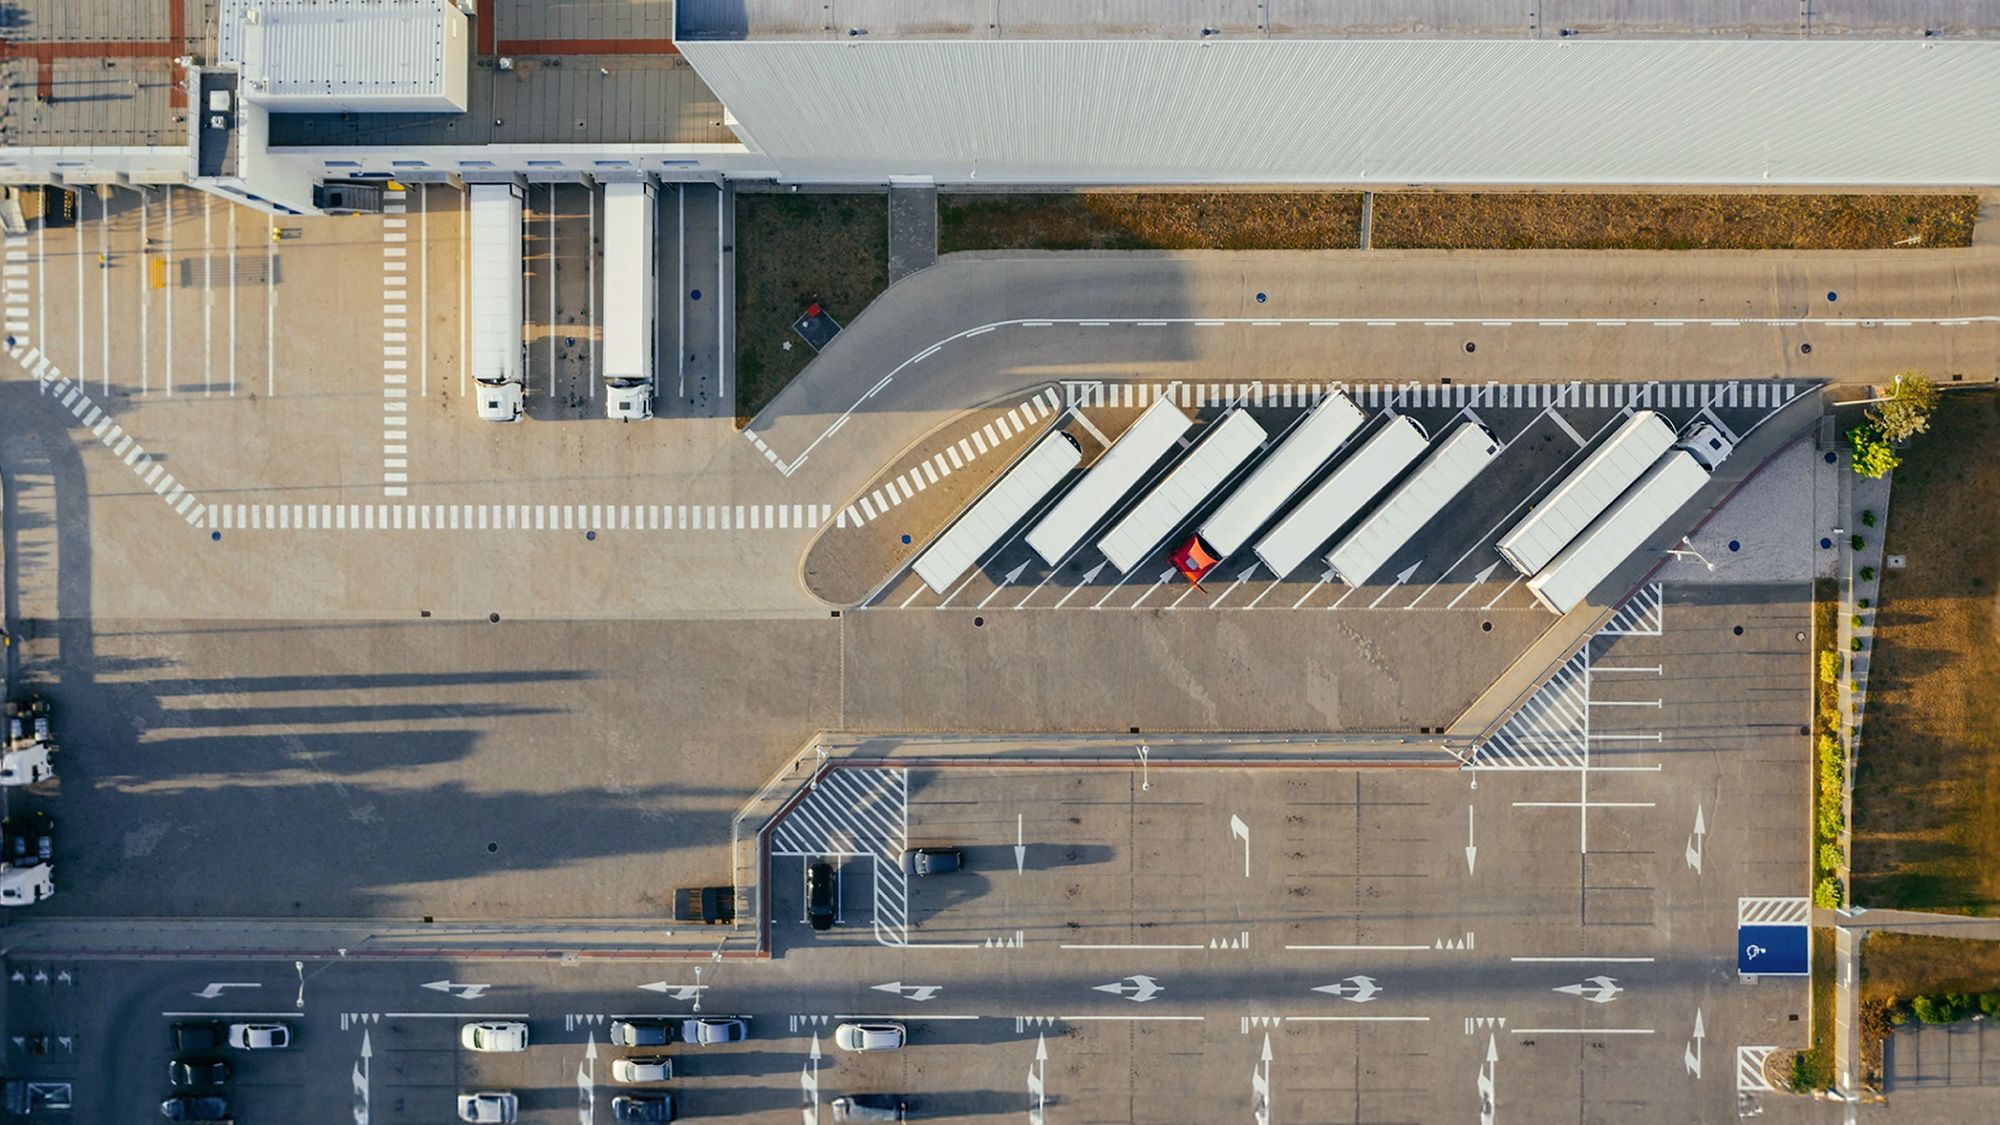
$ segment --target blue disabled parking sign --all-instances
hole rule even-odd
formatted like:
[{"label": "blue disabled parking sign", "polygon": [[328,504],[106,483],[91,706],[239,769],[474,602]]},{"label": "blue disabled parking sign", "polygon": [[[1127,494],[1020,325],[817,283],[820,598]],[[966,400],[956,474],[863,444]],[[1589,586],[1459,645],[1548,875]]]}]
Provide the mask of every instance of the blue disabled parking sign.
[{"label": "blue disabled parking sign", "polygon": [[1738,971],[1741,976],[1807,976],[1809,965],[1809,927],[1793,925],[1753,925],[1739,927],[1737,941]]}]

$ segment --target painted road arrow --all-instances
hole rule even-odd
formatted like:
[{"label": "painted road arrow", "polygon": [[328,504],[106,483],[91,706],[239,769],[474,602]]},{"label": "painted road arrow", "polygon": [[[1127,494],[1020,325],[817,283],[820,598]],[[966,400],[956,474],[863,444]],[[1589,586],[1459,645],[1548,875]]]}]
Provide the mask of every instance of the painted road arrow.
[{"label": "painted road arrow", "polygon": [[1254,562],[1238,575],[1234,583],[1215,599],[1209,608],[1217,608],[1228,596],[1250,580],[1255,574],[1258,568],[1258,564]]},{"label": "painted road arrow", "polygon": [[803,1125],[819,1125],[819,1070],[822,1058],[822,1053],[819,1036],[814,1032],[808,1062],[802,1067],[801,1084],[807,1103],[803,1110]]},{"label": "painted road arrow", "polygon": [[[1108,563],[1100,562],[1083,575],[1080,581],[1073,583],[1071,587],[1056,604],[1054,608],[1062,608],[1080,590],[1094,583],[1098,576]],[[1017,609],[1022,607],[1017,605]]]},{"label": "painted road arrow", "polygon": [[1477,574],[1471,583],[1464,588],[1447,604],[1446,609],[1455,608],[1472,590],[1485,583],[1500,563],[1495,562]]},{"label": "painted road arrow", "polygon": [[1024,868],[1026,850],[1024,836],[1024,814],[1017,813],[1017,842],[1013,849],[1018,874],[1024,873]]},{"label": "painted road arrow", "polygon": [[1274,1057],[1268,1031],[1265,1036],[1259,1063],[1253,1068],[1252,1081],[1253,1103],[1253,1118],[1257,1125],[1269,1125],[1271,1120],[1270,1069]]},{"label": "painted road arrow", "polygon": [[371,1113],[370,1073],[371,1069],[372,1047],[369,1031],[365,1030],[359,1058],[354,1067],[352,1075],[354,1103],[353,1115],[356,1125],[369,1125]]},{"label": "painted road arrow", "polygon": [[1468,804],[1468,844],[1465,849],[1465,855],[1468,868],[1468,876],[1475,873],[1477,849],[1475,844],[1474,829],[1474,807]]},{"label": "painted road arrow", "polygon": [[1362,975],[1354,975],[1334,984],[1313,987],[1313,991],[1325,993],[1353,1002],[1364,1003],[1371,1001],[1381,990],[1373,978]]},{"label": "painted road arrow", "polygon": [[699,984],[690,985],[682,984],[673,984],[663,981],[657,981],[638,985],[639,989],[669,995],[671,999],[679,1001],[698,1000],[702,992],[707,986]]},{"label": "painted road arrow", "polygon": [[1477,1082],[1480,1099],[1480,1125],[1493,1125],[1495,1118],[1495,1107],[1497,1076],[1497,1042],[1495,1036],[1489,1035],[1489,1044],[1485,1061],[1481,1068]]},{"label": "painted road arrow", "polygon": [[1027,1076],[1028,1089],[1032,1100],[1029,1110],[1030,1125],[1042,1125],[1045,1119],[1046,1093],[1045,1079],[1048,1056],[1045,1034],[1038,1034],[1036,1054]]},{"label": "painted road arrow", "polygon": [[421,988],[450,994],[460,999],[467,1000],[478,998],[493,986],[486,984],[457,983],[446,979],[422,984]]},{"label": "painted road arrow", "polygon": [[994,588],[975,608],[984,608],[1003,590],[1017,580],[1027,567],[1028,563],[1024,561],[1005,575],[1003,581]]},{"label": "painted road arrow", "polygon": [[1142,1003],[1149,1001],[1165,990],[1154,978],[1144,975],[1134,975],[1110,984],[1093,986],[1094,990],[1115,994],[1132,1001]]},{"label": "painted road arrow", "polygon": [[1608,1003],[1624,990],[1617,985],[1614,978],[1597,976],[1580,983],[1555,987],[1554,991],[1570,994],[1600,1004]]},{"label": "painted road arrow", "polygon": [[[1388,587],[1370,604],[1369,608],[1375,608],[1395,589],[1408,582],[1415,572],[1423,564],[1421,559],[1398,574],[1392,584]],[[1409,606],[1403,607],[1406,609],[1413,608],[1414,602]]]},{"label": "painted road arrow", "polygon": [[1698,804],[1695,818],[1693,832],[1688,841],[1686,849],[1686,862],[1699,875],[1702,869],[1706,827],[1702,808]]},{"label": "painted road arrow", "polygon": [[1697,1079],[1701,1079],[1703,1044],[1705,1033],[1702,1010],[1698,1008],[1696,1014],[1692,1036],[1684,1054],[1684,1064],[1689,1074]]},{"label": "painted road arrow", "polygon": [[904,985],[899,980],[870,987],[874,990],[891,993],[916,1002],[924,1002],[935,998],[941,990],[941,985]]},{"label": "painted road arrow", "polygon": [[193,995],[205,999],[215,999],[222,995],[225,990],[235,988],[252,989],[261,987],[261,983],[255,982],[211,982]]},{"label": "painted road arrow", "polygon": [[595,1099],[594,1090],[594,1073],[597,1050],[594,1030],[589,1032],[583,1060],[579,1062],[576,1073],[579,1098],[578,1125],[593,1125]]}]

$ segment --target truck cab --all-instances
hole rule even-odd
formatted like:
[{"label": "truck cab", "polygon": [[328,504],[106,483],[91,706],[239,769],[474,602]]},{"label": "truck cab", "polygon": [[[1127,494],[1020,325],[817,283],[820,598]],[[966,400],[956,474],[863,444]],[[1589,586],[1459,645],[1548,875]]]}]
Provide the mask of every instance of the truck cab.
[{"label": "truck cab", "polygon": [[674,897],[674,920],[682,922],[729,925],[735,922],[735,888],[731,886],[687,887],[676,890]]},{"label": "truck cab", "polygon": [[1687,450],[1708,472],[1713,473],[1733,450],[1733,443],[1714,425],[1697,421],[1683,431],[1677,444],[1681,448]]},{"label": "truck cab", "polygon": [[18,906],[36,903],[53,896],[52,864],[38,862],[25,866],[0,862],[0,906]]},{"label": "truck cab", "polygon": [[650,419],[653,415],[652,406],[652,385],[649,379],[633,377],[618,377],[605,380],[607,414],[609,418],[626,421]]},{"label": "truck cab", "polygon": [[507,376],[475,379],[478,416],[483,420],[501,422],[519,422],[524,414],[524,387],[518,378]]},{"label": "truck cab", "polygon": [[51,735],[48,708],[44,701],[36,698],[24,704],[9,704],[4,735],[4,744],[0,744],[0,786],[15,787],[35,784],[53,776],[52,756],[55,746]]}]

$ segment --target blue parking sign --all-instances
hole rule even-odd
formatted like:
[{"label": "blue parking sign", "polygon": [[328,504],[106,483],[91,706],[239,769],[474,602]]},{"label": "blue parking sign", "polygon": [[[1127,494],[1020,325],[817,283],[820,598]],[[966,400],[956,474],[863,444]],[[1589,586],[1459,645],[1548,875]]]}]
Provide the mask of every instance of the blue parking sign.
[{"label": "blue parking sign", "polygon": [[1809,927],[1794,925],[1752,925],[1738,927],[1737,949],[1739,974],[1762,976],[1802,976],[1808,974],[1810,953]]}]

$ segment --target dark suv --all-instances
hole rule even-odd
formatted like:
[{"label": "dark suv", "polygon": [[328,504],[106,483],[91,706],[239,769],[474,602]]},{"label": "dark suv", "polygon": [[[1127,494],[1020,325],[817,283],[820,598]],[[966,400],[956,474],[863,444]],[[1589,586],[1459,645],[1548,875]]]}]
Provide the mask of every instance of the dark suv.
[{"label": "dark suv", "polygon": [[833,873],[831,867],[824,863],[814,863],[807,869],[808,919],[814,931],[823,931],[833,927],[835,916],[833,901]]}]

